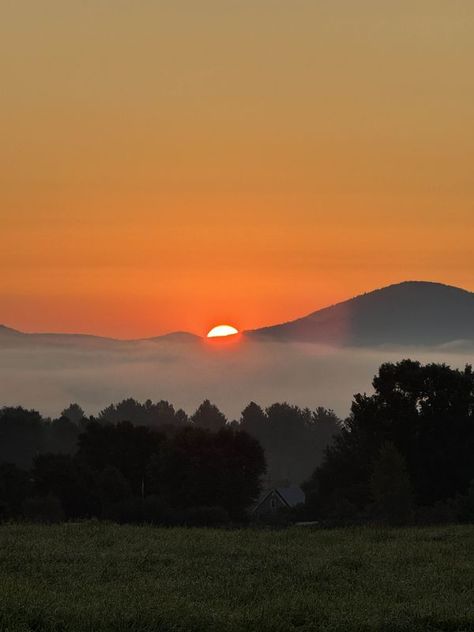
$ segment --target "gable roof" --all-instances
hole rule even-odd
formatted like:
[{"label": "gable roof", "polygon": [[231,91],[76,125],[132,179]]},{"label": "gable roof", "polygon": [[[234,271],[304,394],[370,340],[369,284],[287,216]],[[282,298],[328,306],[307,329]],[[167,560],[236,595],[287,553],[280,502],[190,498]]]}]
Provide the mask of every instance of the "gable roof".
[{"label": "gable roof", "polygon": [[305,502],[305,495],[301,488],[297,486],[288,486],[286,487],[277,487],[268,489],[264,491],[254,509],[255,510],[264,503],[267,498],[272,494],[276,493],[279,497],[284,505],[290,508]]},{"label": "gable roof", "polygon": [[289,507],[293,507],[297,505],[305,502],[305,494],[299,486],[294,485],[292,486],[275,488],[275,490]]}]

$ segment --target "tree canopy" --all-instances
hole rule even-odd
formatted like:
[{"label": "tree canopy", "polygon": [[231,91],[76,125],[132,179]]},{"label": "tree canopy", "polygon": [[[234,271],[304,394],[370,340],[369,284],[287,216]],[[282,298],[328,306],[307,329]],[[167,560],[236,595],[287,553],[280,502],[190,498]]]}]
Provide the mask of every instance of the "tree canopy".
[{"label": "tree canopy", "polygon": [[370,482],[375,462],[384,443],[390,442],[403,458],[407,468],[417,503],[421,505],[429,505],[467,492],[470,482],[474,477],[474,376],[471,365],[462,370],[453,369],[443,364],[422,364],[411,360],[383,364],[373,381],[374,394],[357,394],[354,398],[350,415],[333,445],[328,448],[323,462],[307,483],[306,489],[315,514],[334,503],[344,501],[359,510],[370,503]]}]

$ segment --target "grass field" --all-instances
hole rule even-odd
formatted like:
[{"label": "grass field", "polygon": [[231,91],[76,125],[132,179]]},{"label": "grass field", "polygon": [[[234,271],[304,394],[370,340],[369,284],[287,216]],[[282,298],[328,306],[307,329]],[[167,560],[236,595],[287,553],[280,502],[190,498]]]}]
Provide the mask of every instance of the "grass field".
[{"label": "grass field", "polygon": [[0,632],[85,631],[91,632],[150,631],[313,631],[461,631],[474,630],[474,527],[448,527],[405,529],[380,529],[370,528],[319,530],[296,528],[278,531],[251,530],[165,529],[87,523],[56,526],[1,525],[0,531]]}]

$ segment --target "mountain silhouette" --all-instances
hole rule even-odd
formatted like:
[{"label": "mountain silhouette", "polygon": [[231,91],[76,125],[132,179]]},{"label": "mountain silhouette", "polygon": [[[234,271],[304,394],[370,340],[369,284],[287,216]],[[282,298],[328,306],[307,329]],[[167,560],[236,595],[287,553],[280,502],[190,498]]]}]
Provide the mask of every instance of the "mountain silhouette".
[{"label": "mountain silhouette", "polygon": [[183,331],[177,331],[175,332],[168,333],[160,336],[149,338],[144,339],[145,342],[171,342],[188,343],[192,343],[201,340],[201,337],[189,332]]},{"label": "mountain silhouette", "polygon": [[0,348],[21,347],[45,347],[49,346],[64,347],[74,347],[87,349],[106,348],[110,348],[120,341],[105,337],[83,334],[43,333],[28,333],[22,332],[4,325],[0,325]]},{"label": "mountain silhouette", "polygon": [[461,341],[474,341],[474,293],[459,288],[438,283],[419,281],[407,281],[376,290],[320,310],[293,321],[246,332],[248,337],[281,341],[300,341],[342,346],[420,345],[438,345]]},{"label": "mountain silhouette", "polygon": [[[459,288],[438,283],[419,281],[406,281],[367,293],[315,312],[293,321],[244,332],[244,337],[253,340],[270,340],[282,342],[311,342],[334,346],[350,346],[371,347],[385,345],[432,346],[467,341],[474,342],[474,293]],[[134,340],[123,340],[84,334],[24,333],[0,324],[0,348],[33,347],[72,347],[78,349],[132,349],[144,344],[178,343],[186,346],[202,339],[198,336],[187,332],[174,332],[156,337]]]},{"label": "mountain silhouette", "polygon": [[0,325],[0,338],[14,338],[23,335],[22,332],[6,326],[4,325]]},{"label": "mountain silhouette", "polygon": [[197,336],[187,332],[173,332],[160,336],[149,338],[133,340],[122,340],[100,336],[85,334],[41,333],[28,333],[22,332],[4,325],[0,325],[0,348],[33,347],[37,346],[74,347],[86,349],[110,349],[131,347],[139,345],[141,343],[157,343],[168,342],[185,343],[194,342],[201,339]]}]

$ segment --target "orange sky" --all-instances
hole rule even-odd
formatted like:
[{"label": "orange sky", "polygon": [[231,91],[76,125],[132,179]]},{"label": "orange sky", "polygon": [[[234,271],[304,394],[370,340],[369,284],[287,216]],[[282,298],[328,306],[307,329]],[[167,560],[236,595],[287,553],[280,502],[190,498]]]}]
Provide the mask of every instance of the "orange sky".
[{"label": "orange sky", "polygon": [[149,336],[180,328],[202,333],[213,324],[228,321],[245,328],[286,320],[366,290],[406,279],[438,280],[474,290],[474,80],[474,3],[454,0],[369,1],[261,0],[138,2],[130,0],[14,0],[5,0],[0,8],[0,75],[2,79],[0,125],[0,322],[29,331],[79,331],[126,337]]}]

